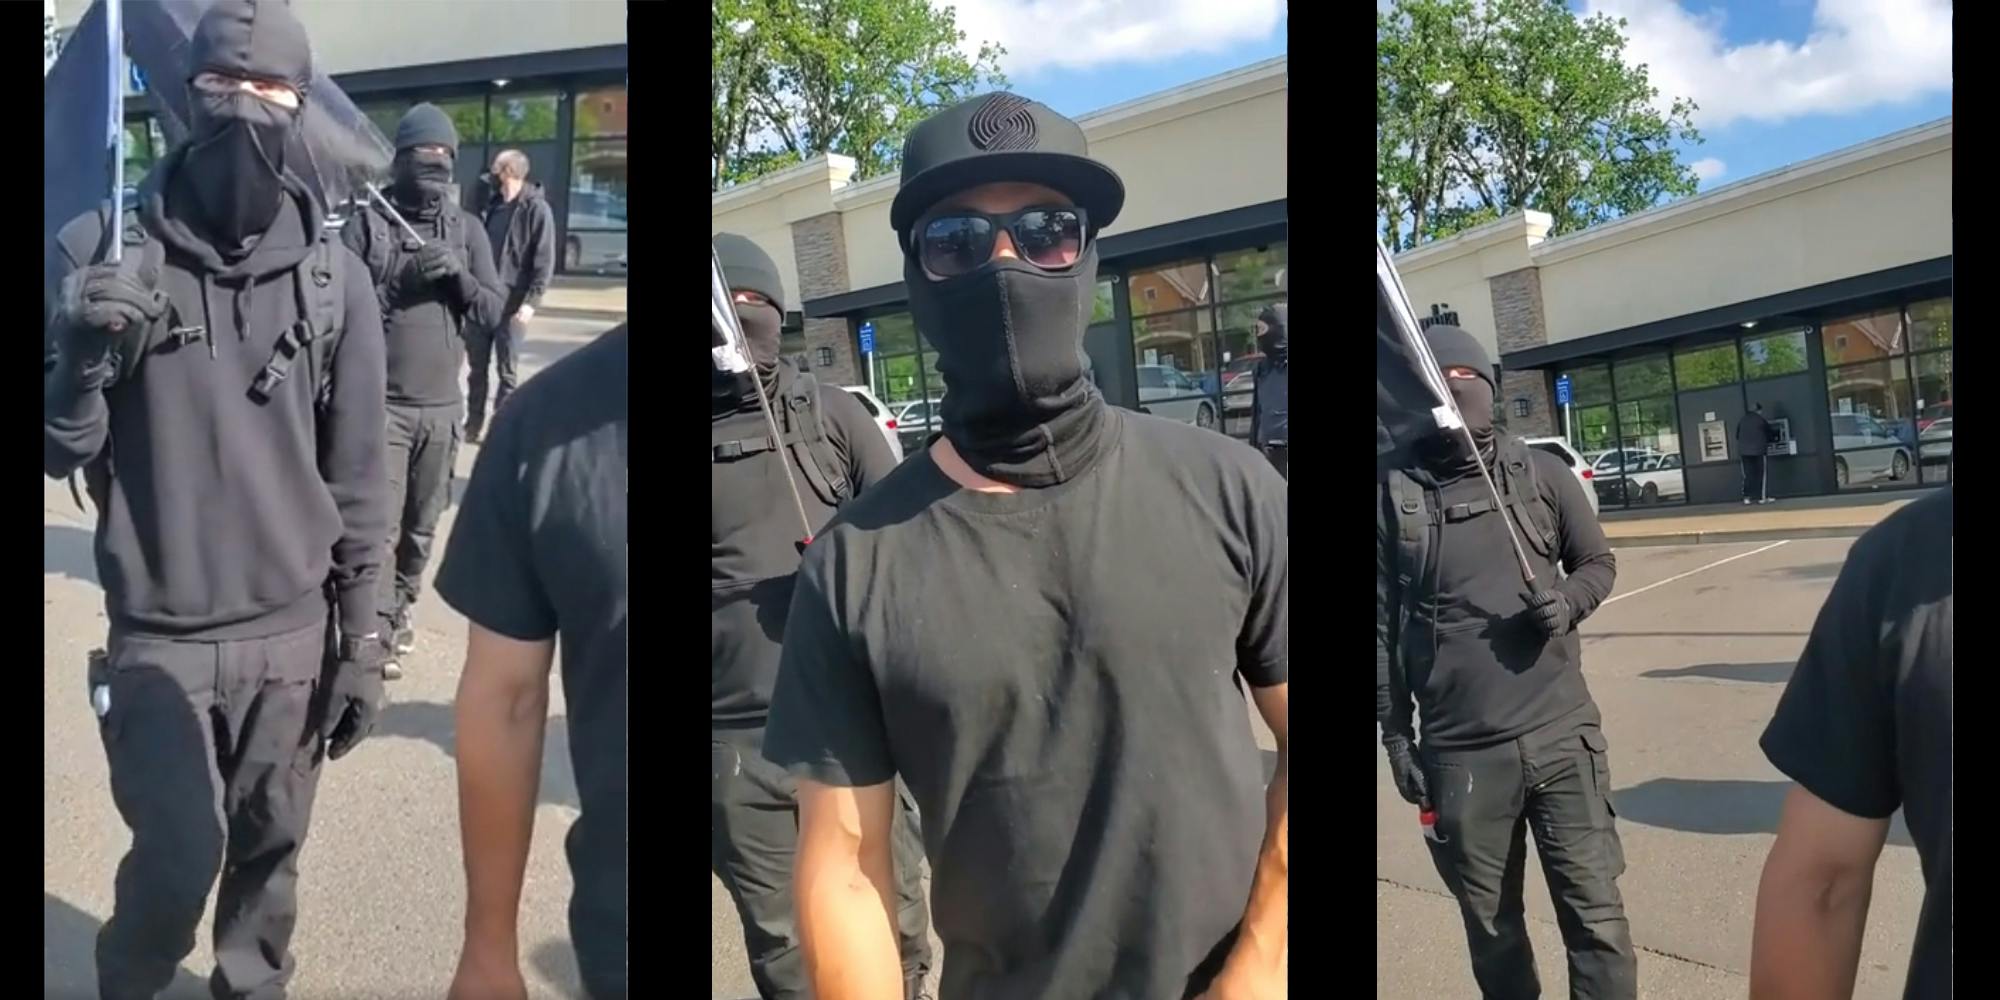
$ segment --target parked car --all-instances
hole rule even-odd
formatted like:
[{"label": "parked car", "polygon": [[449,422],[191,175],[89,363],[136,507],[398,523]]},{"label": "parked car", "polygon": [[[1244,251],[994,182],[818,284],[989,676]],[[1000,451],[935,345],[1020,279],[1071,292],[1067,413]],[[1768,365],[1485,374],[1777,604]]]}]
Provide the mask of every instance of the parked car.
[{"label": "parked car", "polygon": [[1536,437],[1523,439],[1529,447],[1555,455],[1571,468],[1579,481],[1594,513],[1599,511],[1599,499],[1591,481],[1594,476],[1594,471],[1578,452],[1571,448],[1565,439],[1558,437]]},{"label": "parked car", "polygon": [[1637,471],[1628,471],[1624,480],[1624,491],[1627,502],[1652,504],[1667,500],[1681,499],[1686,496],[1682,456],[1674,453],[1661,453],[1645,458]]},{"label": "parked car", "polygon": [[1201,391],[1190,377],[1178,369],[1163,365],[1137,365],[1137,377],[1141,412],[1152,413],[1212,430],[1217,426],[1218,413],[1214,399]]},{"label": "parked car", "polygon": [[889,413],[887,407],[878,400],[866,386],[841,386],[844,390],[855,397],[869,414],[881,431],[896,461],[901,462],[905,456],[897,432],[897,422]]},{"label": "parked car", "polygon": [[1952,417],[1946,415],[1930,421],[1919,435],[1919,462],[1927,468],[1926,477],[1932,475],[1928,467],[1945,465],[1952,458]]},{"label": "parked car", "polygon": [[624,274],[627,270],[626,200],[623,196],[612,192],[590,191],[571,191],[564,251],[565,270],[571,272],[589,271],[601,274]]},{"label": "parked car", "polygon": [[909,444],[919,446],[941,427],[938,423],[940,416],[938,405],[941,401],[937,399],[913,401],[902,405],[892,418],[898,435],[907,443],[905,450],[911,450]]},{"label": "parked car", "polygon": [[1254,399],[1256,367],[1264,358],[1260,352],[1234,358],[1225,364],[1221,372],[1221,390],[1224,410],[1233,415],[1235,411],[1252,409]]},{"label": "parked car", "polygon": [[1627,503],[1625,476],[1643,471],[1647,462],[1657,458],[1661,453],[1649,448],[1637,447],[1624,447],[1589,453],[1584,456],[1589,463],[1593,474],[1591,482],[1600,501],[1615,504]]},{"label": "parked car", "polygon": [[1912,451],[1887,423],[1872,415],[1853,413],[1833,413],[1831,417],[1837,484],[1843,489],[1854,483],[1864,483],[1882,480],[1899,481],[1908,477],[1912,467]]}]

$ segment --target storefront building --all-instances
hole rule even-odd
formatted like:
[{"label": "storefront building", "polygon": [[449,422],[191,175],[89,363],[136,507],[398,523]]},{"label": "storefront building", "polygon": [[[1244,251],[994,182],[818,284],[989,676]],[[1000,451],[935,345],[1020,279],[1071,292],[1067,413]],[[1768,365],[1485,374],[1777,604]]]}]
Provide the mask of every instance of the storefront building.
[{"label": "storefront building", "polygon": [[[493,0],[414,4],[401,0],[294,0],[293,6],[312,40],[316,62],[388,137],[406,109],[424,100],[438,105],[454,118],[462,142],[456,166],[463,204],[472,208],[480,188],[477,181],[499,151],[510,148],[524,151],[552,209],[557,228],[558,272],[623,277],[627,272],[626,194],[627,188],[626,24],[624,4]],[[126,180],[134,186],[167,150],[169,140],[138,77],[127,72]],[[64,0],[55,4],[60,24],[72,27],[88,5],[82,0]]]},{"label": "storefront building", "polygon": [[1593,465],[1592,481],[1603,507],[1740,502],[1744,483],[1735,427],[1748,408],[1760,404],[1778,439],[1766,446],[1769,496],[1788,497],[1938,485],[1950,479],[1953,419],[1952,122],[1947,118],[1722,187],[1687,200],[1555,239],[1547,239],[1548,216],[1525,212],[1401,255],[1396,263],[1419,315],[1451,319],[1483,339],[1501,367],[1500,418],[1522,435],[1563,437]]},{"label": "storefront building", "polygon": [[[1256,361],[1254,320],[1267,305],[1286,300],[1286,59],[1281,57],[1079,117],[1093,154],[1121,174],[1128,196],[1118,222],[1099,235],[1100,268],[1095,310],[1085,343],[1097,384],[1111,402],[1245,437]],[[909,445],[937,428],[934,403],[945,392],[933,352],[909,315],[902,279],[903,258],[887,218],[899,181],[892,176],[851,184],[853,161],[830,155],[712,196],[712,232],[734,232],[756,241],[778,262],[801,332],[786,347],[829,382],[867,387],[888,409]]]}]

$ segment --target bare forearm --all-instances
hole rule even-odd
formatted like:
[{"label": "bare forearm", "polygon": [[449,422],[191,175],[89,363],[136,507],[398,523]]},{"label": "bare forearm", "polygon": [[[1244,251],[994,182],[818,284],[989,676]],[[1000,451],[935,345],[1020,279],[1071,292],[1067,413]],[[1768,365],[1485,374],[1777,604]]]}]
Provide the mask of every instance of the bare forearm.
[{"label": "bare forearm", "polygon": [[1243,964],[1265,971],[1283,971],[1288,954],[1288,750],[1280,748],[1274,777],[1267,791],[1267,831],[1261,848],[1249,902],[1238,940],[1228,960],[1231,965]]},{"label": "bare forearm", "polygon": [[902,972],[893,921],[890,887],[894,883],[887,858],[881,860],[881,871],[871,872],[855,865],[824,862],[803,850],[798,857],[795,886],[801,944],[815,996],[822,1000],[876,1000],[903,995]]},{"label": "bare forearm", "polygon": [[1750,995],[1753,1000],[1804,1000],[1852,995],[1872,888],[1872,873],[1846,878],[1814,878],[1786,877],[1780,872],[1767,872],[1759,893],[1754,929]]},{"label": "bare forearm", "polygon": [[531,839],[549,697],[545,685],[517,689],[461,689],[456,707],[457,749],[461,820],[467,882],[466,936],[494,943],[514,943],[521,888]]}]

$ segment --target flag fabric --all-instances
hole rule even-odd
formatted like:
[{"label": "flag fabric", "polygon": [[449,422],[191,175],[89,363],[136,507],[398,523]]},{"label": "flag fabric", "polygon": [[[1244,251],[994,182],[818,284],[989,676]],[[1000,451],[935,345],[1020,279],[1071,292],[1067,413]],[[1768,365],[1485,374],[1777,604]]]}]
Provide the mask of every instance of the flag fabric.
[{"label": "flag fabric", "polygon": [[44,321],[53,307],[58,275],[54,250],[56,235],[71,219],[95,210],[111,196],[112,167],[106,131],[114,103],[123,97],[111,92],[111,50],[105,38],[107,29],[104,5],[99,1],[87,9],[44,80],[43,203]]},{"label": "flag fabric", "polygon": [[712,360],[717,370],[729,373],[740,373],[751,370],[750,353],[735,310],[734,300],[717,254],[712,248]]},{"label": "flag fabric", "polygon": [[1416,442],[1443,429],[1455,429],[1462,425],[1435,360],[1430,351],[1389,254],[1377,240],[1377,472],[1410,464]]}]

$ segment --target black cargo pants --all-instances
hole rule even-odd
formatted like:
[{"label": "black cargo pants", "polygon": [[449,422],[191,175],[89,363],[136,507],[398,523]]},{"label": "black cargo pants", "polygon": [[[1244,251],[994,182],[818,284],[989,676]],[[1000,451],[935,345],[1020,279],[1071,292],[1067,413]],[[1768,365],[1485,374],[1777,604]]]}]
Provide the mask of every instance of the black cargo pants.
[{"label": "black cargo pants", "polygon": [[1572,997],[1581,1000],[1631,1000],[1636,997],[1636,958],[1617,880],[1626,867],[1609,796],[1608,746],[1597,723],[1563,722],[1495,746],[1473,750],[1423,750],[1422,759],[1437,815],[1436,829],[1442,843],[1427,843],[1437,870],[1461,906],[1476,981],[1485,1000],[1525,1000],[1542,995],[1524,916],[1525,828],[1533,832],[1568,957]]},{"label": "black cargo pants", "polygon": [[429,560],[437,524],[449,502],[455,461],[461,437],[458,406],[387,406],[386,465],[392,516],[385,567],[393,566],[393,572],[381,572],[378,596],[379,613],[387,621],[397,621],[415,606],[422,590],[423,576]]},{"label": "black cargo pants", "polygon": [[297,917],[298,853],[305,837],[323,756],[317,695],[332,636],[323,623],[269,638],[222,642],[174,641],[112,632],[106,657],[91,660],[89,684],[108,760],[112,797],[134,839],[116,871],[114,910],[97,937],[96,960],[100,994],[104,999],[151,998],[170,983],[181,960],[191,952],[210,888],[220,873],[213,940],[216,964],[209,987],[216,998],[281,998],[296,966],[287,948]]},{"label": "black cargo pants", "polygon": [[[798,819],[794,780],[787,771],[762,757],[763,728],[713,730],[712,819],[712,869],[734,899],[744,931],[753,980],[763,1000],[804,1000],[812,996],[796,931],[792,882]],[[927,934],[929,919],[921,882],[922,845],[914,803],[898,780],[898,815],[893,843],[898,903],[896,921],[908,998],[916,998],[933,960]]]},{"label": "black cargo pants", "polygon": [[467,328],[465,332],[469,365],[467,426],[476,431],[484,428],[488,411],[489,365],[497,371],[498,385],[493,395],[491,412],[496,413],[517,386],[517,359],[520,345],[525,336],[525,322],[511,314],[497,329]]}]

